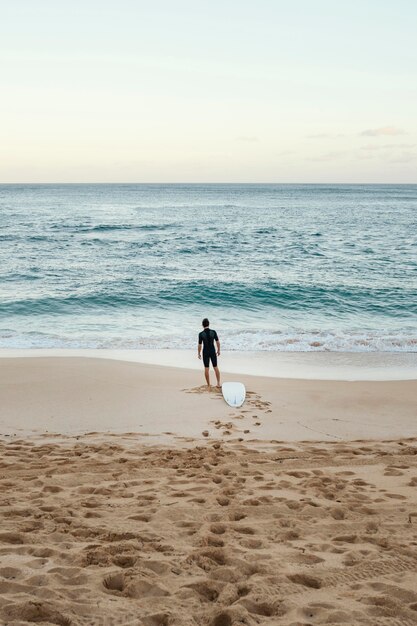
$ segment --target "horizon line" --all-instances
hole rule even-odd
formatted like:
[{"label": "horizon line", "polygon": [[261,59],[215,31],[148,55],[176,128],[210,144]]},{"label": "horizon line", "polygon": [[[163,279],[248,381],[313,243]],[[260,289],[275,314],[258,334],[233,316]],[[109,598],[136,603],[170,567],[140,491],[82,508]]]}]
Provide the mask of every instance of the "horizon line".
[{"label": "horizon line", "polygon": [[199,182],[185,181],[170,182],[162,181],[158,182],[134,181],[66,181],[22,181],[20,182],[15,181],[11,182],[0,182],[0,186],[21,185],[146,185],[150,186],[165,185],[255,185],[296,185],[339,186],[343,185],[348,186],[370,185],[379,186],[402,186],[417,185],[417,182],[278,182],[270,181],[266,182],[248,181],[244,182],[238,181],[237,182],[231,181],[197,181]]}]

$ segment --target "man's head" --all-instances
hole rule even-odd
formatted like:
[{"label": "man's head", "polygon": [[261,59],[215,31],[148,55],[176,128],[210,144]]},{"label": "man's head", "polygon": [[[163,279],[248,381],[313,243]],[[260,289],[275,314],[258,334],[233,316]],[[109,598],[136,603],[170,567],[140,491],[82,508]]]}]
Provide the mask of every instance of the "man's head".
[{"label": "man's head", "polygon": [[209,326],[209,320],[206,318],[204,318],[202,322],[203,329],[204,328],[208,328]]}]

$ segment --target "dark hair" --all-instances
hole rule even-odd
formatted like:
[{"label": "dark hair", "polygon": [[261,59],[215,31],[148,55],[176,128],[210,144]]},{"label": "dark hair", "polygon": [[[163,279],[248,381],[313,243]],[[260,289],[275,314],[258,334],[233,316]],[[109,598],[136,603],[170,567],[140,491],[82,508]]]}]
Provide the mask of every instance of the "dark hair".
[{"label": "dark hair", "polygon": [[209,322],[208,318],[204,318],[202,322],[203,327],[205,328],[209,327]]}]

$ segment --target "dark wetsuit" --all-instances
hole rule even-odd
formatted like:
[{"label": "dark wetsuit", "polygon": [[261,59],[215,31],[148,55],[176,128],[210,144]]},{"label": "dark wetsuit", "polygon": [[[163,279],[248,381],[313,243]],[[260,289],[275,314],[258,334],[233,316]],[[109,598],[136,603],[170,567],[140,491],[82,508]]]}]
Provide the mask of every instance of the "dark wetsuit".
[{"label": "dark wetsuit", "polygon": [[206,368],[210,366],[210,359],[214,367],[218,366],[217,365],[217,356],[214,341],[218,341],[217,331],[207,328],[199,333],[199,345],[203,344],[203,361]]}]

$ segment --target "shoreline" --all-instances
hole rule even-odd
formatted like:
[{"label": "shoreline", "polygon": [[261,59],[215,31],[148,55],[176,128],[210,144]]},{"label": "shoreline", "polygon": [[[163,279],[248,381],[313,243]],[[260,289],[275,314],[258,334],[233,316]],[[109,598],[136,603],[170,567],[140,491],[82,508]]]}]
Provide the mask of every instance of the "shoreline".
[{"label": "shoreline", "polygon": [[[286,379],[364,381],[417,380],[417,352],[316,352],[229,351],[222,353],[219,365],[223,373]],[[38,348],[20,349],[0,348],[0,359],[5,358],[75,357],[105,359],[195,370],[202,370],[201,362],[197,359],[195,350],[159,349],[88,349]]]},{"label": "shoreline", "polygon": [[[239,375],[247,390],[247,402],[239,409],[233,409],[226,404],[219,390],[206,391],[202,369],[188,369],[103,358],[40,356],[36,358],[6,357],[0,358],[0,435],[17,437],[63,435],[75,436],[90,433],[129,433],[150,442],[187,443],[207,439],[244,442],[289,441],[332,441],[375,440],[414,437],[417,432],[415,417],[416,380],[357,381],[283,378]],[[223,381],[232,380],[237,375],[224,372]]]}]

